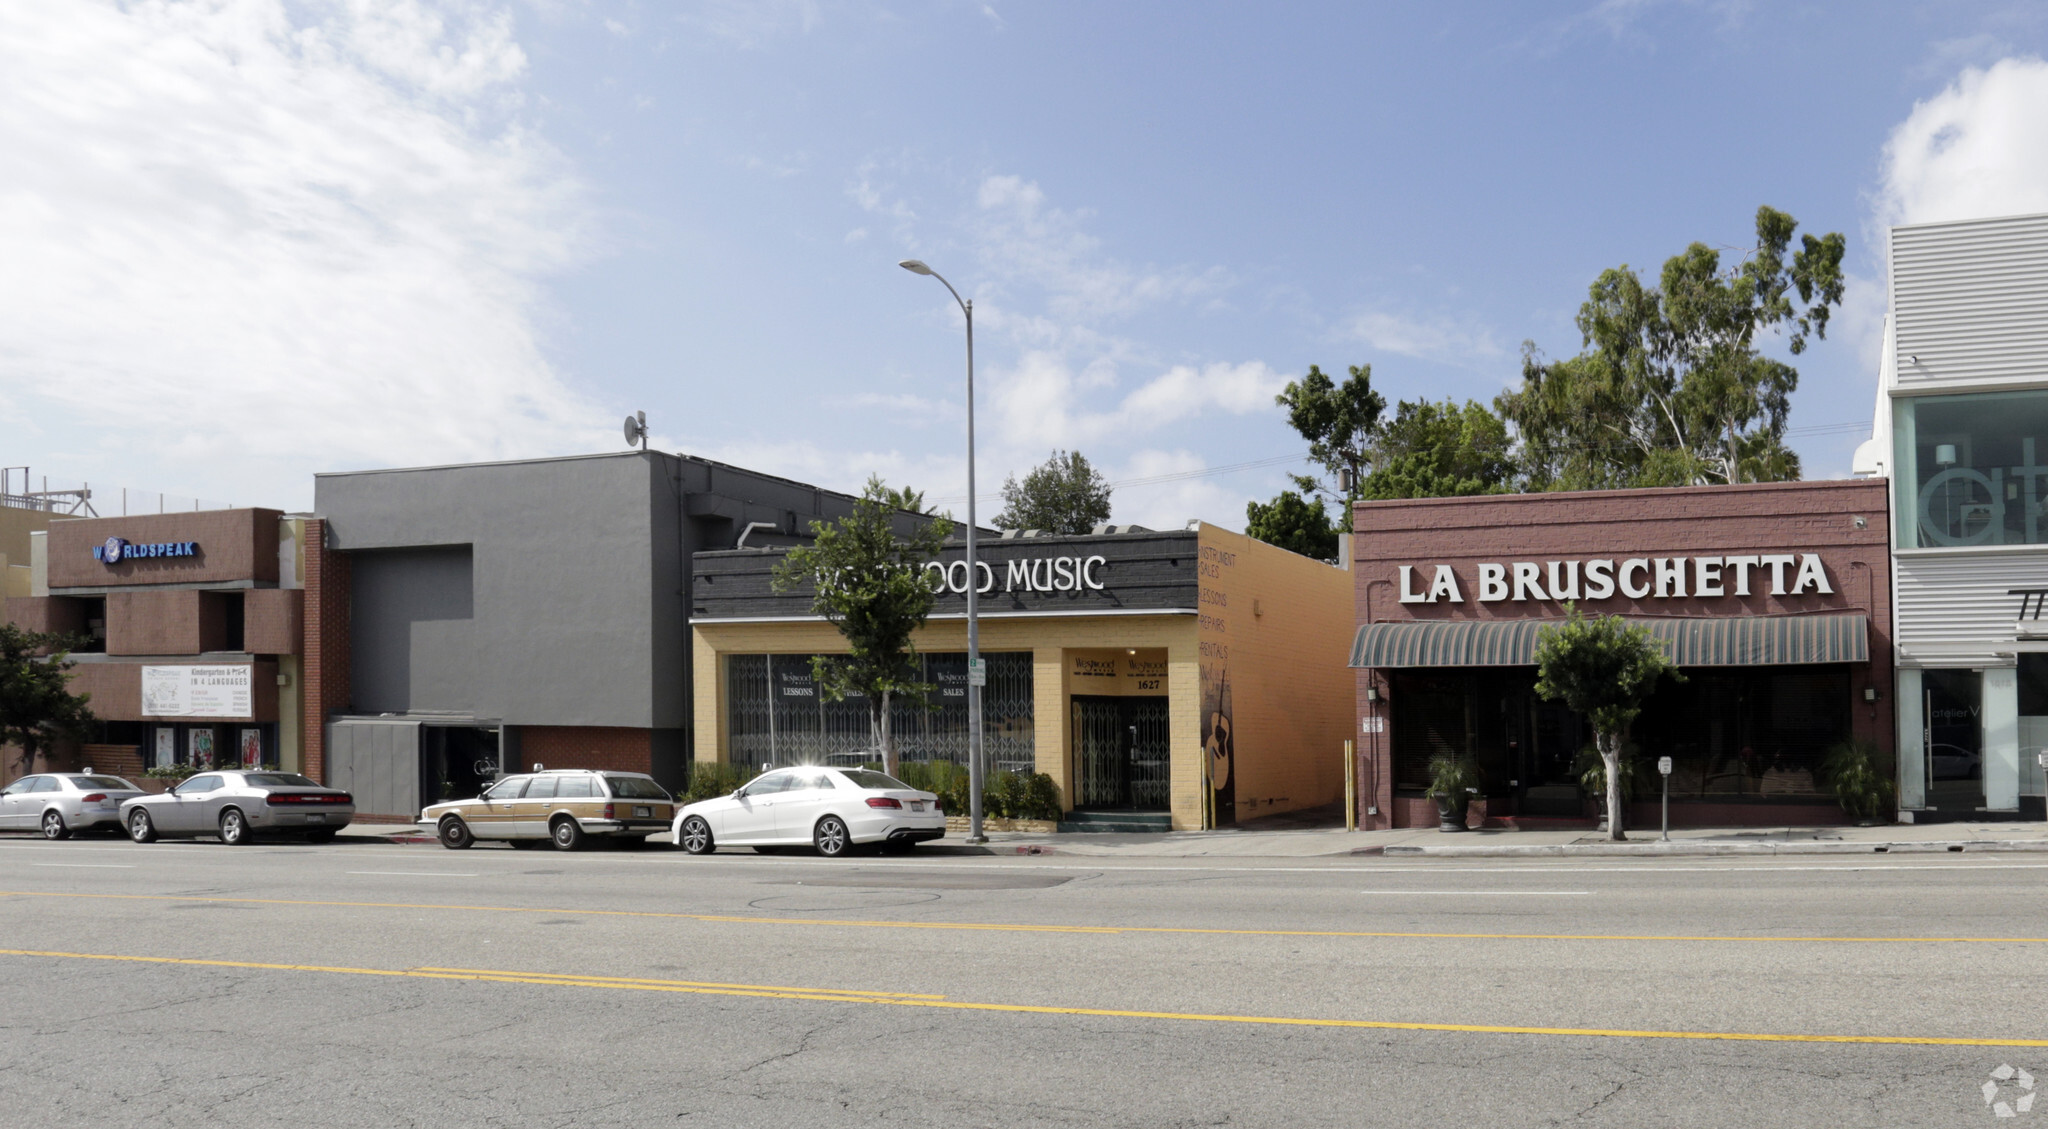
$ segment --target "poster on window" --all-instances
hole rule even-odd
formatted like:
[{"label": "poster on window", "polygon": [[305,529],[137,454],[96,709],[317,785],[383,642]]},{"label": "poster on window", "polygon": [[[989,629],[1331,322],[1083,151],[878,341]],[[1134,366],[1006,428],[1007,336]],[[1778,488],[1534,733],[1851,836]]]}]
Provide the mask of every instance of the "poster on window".
[{"label": "poster on window", "polygon": [[257,729],[241,729],[240,734],[240,763],[244,769],[255,769],[262,766],[262,750],[261,731]]},{"label": "poster on window", "polygon": [[205,769],[213,767],[215,754],[214,741],[214,734],[212,730],[192,730],[189,735],[190,762],[195,768]]},{"label": "poster on window", "polygon": [[149,717],[250,717],[253,713],[253,668],[249,666],[203,665],[199,666],[143,666],[141,673],[142,712]]},{"label": "poster on window", "polygon": [[154,729],[153,767],[168,767],[176,762],[176,730],[167,727]]}]

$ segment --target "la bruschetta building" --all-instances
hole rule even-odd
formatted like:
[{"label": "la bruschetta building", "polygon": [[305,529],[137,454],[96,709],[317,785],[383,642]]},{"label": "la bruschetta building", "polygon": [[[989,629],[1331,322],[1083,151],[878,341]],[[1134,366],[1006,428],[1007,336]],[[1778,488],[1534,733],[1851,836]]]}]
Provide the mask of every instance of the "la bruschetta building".
[{"label": "la bruschetta building", "polygon": [[[1883,766],[1893,762],[1891,585],[1886,484],[1881,481],[1828,481],[1731,486],[1370,502],[1355,506],[1354,568],[1358,625],[1350,664],[1356,668],[1362,828],[1427,826],[1439,818],[1426,790],[1434,757],[1457,756],[1480,769],[1484,787],[1472,820],[1580,819],[1592,813],[1578,768],[1593,735],[1583,718],[1535,693],[1534,648],[1543,627],[1563,619],[1568,601],[1587,614],[1620,615],[1646,626],[1664,641],[1685,679],[1662,684],[1632,728],[1631,741],[1647,765],[1670,755],[1673,824],[1760,825],[1843,821],[1818,769],[1829,748],[1853,739],[1872,743]],[[1659,786],[1653,766],[1636,793],[1632,824],[1655,820]]]},{"label": "la bruschetta building", "polygon": [[[1107,526],[1088,536],[1003,536],[979,544],[980,649],[987,662],[983,735],[989,770],[1042,771],[1058,783],[1070,826],[1131,830],[1216,828],[1263,815],[1332,804],[1343,796],[1343,742],[1351,729],[1354,679],[1344,665],[1351,584],[1348,572],[1197,521],[1174,532]],[[694,744],[699,764],[856,763],[873,757],[866,700],[824,701],[812,679],[811,656],[844,651],[838,630],[813,611],[810,591],[776,593],[769,579],[783,549],[696,552],[693,565]],[[967,746],[965,595],[971,577],[957,539],[926,569],[939,602],[915,643],[935,708],[895,707],[891,724],[903,760],[965,762]]]}]

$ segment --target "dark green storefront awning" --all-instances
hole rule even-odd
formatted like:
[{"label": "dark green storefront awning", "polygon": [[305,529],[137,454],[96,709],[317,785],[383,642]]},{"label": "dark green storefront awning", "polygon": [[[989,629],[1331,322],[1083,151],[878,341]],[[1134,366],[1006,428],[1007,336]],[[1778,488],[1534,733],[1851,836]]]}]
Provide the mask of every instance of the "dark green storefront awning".
[{"label": "dark green storefront awning", "polygon": [[[1629,621],[1647,628],[1666,644],[1673,661],[1681,667],[1864,663],[1870,659],[1867,616],[1845,615],[1648,619]],[[1532,666],[1539,632],[1560,620],[1498,620],[1494,621],[1432,621],[1367,624],[1358,629],[1349,666],[1360,668]]]}]

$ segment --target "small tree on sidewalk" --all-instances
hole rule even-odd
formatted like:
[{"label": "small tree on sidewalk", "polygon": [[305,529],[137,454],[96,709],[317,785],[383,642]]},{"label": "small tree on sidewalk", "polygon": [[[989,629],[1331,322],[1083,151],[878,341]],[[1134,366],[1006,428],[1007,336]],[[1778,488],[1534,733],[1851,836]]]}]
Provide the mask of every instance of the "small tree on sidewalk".
[{"label": "small tree on sidewalk", "polygon": [[1538,669],[1537,692],[1546,699],[1560,702],[1590,720],[1603,765],[1609,830],[1612,840],[1626,840],[1623,821],[1620,755],[1625,734],[1663,675],[1683,680],[1658,639],[1645,628],[1632,625],[1619,616],[1582,617],[1574,605],[1566,603],[1567,620],[1540,630],[1535,653]]},{"label": "small tree on sidewalk", "polygon": [[873,740],[881,752],[885,772],[895,774],[898,760],[890,721],[892,700],[899,697],[923,703],[932,687],[919,680],[912,635],[925,624],[936,598],[925,564],[937,556],[953,524],[941,516],[919,524],[909,537],[899,537],[894,526],[905,493],[889,489],[879,477],[871,477],[852,515],[833,523],[812,522],[813,545],[791,549],[772,577],[777,592],[810,585],[815,593],[813,609],[836,626],[847,642],[847,655],[814,657],[813,674],[822,696],[829,702],[862,695],[868,700]]},{"label": "small tree on sidewalk", "polygon": [[80,736],[94,717],[88,706],[90,694],[72,694],[68,688],[71,667],[65,650],[73,641],[65,635],[28,631],[8,623],[0,623],[0,745],[12,745],[20,750],[20,760],[9,775],[22,775],[34,771],[35,757],[63,737]]}]

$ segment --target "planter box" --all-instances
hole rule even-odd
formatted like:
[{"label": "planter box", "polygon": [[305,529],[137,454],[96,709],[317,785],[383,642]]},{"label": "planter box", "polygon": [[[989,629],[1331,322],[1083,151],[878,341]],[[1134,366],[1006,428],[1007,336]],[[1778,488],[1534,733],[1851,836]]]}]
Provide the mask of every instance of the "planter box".
[{"label": "planter box", "polygon": [[[1043,833],[1055,833],[1058,829],[1057,821],[1014,819],[985,817],[983,821],[984,831]],[[969,818],[965,816],[947,816],[947,829],[949,834],[965,834],[969,829]]]}]

